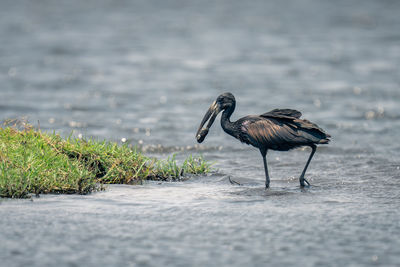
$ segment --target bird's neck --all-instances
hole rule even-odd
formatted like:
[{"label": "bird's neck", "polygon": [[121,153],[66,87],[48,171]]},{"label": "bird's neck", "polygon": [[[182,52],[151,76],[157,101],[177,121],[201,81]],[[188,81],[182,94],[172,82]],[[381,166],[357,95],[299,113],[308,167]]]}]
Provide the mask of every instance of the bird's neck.
[{"label": "bird's neck", "polygon": [[230,118],[235,108],[235,104],[233,104],[233,105],[224,110],[222,114],[221,121],[221,125],[224,131],[228,134],[235,137],[234,132],[234,123],[230,121]]}]

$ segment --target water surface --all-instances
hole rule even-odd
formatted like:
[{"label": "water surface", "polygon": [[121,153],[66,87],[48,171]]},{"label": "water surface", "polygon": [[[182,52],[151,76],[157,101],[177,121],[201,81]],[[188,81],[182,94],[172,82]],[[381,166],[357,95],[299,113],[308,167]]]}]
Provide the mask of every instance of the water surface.
[{"label": "water surface", "polygon": [[[216,163],[212,174],[177,183],[150,182],[140,186],[111,186],[105,191],[85,196],[73,195],[49,195],[29,200],[0,200],[0,258],[5,266],[130,266],[244,266],[286,265],[299,266],[400,266],[400,213],[400,145],[396,142],[400,127],[400,22],[398,1],[319,1],[311,0],[289,1],[144,1],[1,1],[0,5],[0,119],[24,117],[43,130],[69,134],[88,136],[120,142],[123,137],[152,156],[164,158],[177,151],[179,160],[190,154],[199,154]],[[200,121],[211,102],[221,93],[227,90],[235,95],[238,104],[233,119],[250,114],[260,114],[275,108],[292,108],[300,110],[306,118],[318,124],[333,136],[332,144],[318,148],[307,175],[313,187],[303,190],[299,188],[298,178],[310,152],[306,149],[268,153],[272,189],[265,192],[262,160],[258,150],[242,144],[225,134],[216,122],[203,145],[196,146],[194,135]],[[243,186],[231,186],[228,177],[240,182]]]}]

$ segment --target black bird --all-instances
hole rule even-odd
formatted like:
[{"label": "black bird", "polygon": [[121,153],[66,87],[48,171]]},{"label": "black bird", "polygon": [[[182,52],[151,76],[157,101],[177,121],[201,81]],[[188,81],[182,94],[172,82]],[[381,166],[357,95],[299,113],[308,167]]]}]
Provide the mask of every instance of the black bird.
[{"label": "black bird", "polygon": [[[326,133],[314,123],[304,119],[300,119],[301,112],[291,109],[276,109],[260,115],[252,115],[241,118],[234,122],[230,122],[230,117],[234,111],[236,103],[234,96],[230,93],[223,93],[212,104],[205,115],[196,134],[196,138],[199,143],[203,142],[210,128],[219,112],[223,111],[221,119],[221,126],[226,133],[238,139],[242,142],[253,146],[259,149],[263,158],[266,180],[265,185],[268,189],[270,181],[267,165],[266,156],[268,149],[284,151],[303,146],[309,146],[312,150],[304,169],[299,179],[301,187],[305,187],[305,182],[310,185],[304,177],[309,164],[316,150],[316,144],[328,144],[330,135]],[[202,127],[209,121],[205,128]]]}]

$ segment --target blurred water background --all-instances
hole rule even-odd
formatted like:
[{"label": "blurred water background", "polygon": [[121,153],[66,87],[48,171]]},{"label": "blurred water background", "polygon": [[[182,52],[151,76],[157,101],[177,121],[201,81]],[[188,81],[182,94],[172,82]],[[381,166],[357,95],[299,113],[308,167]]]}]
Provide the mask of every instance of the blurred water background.
[{"label": "blurred water background", "polygon": [[[129,144],[140,146],[149,156],[164,158],[176,152],[180,159],[190,154],[202,154],[207,160],[216,162],[213,174],[177,183],[147,183],[141,186],[110,186],[107,191],[84,196],[43,196],[29,200],[0,200],[0,258],[3,266],[202,266],[376,266],[400,266],[400,161],[400,145],[397,141],[400,130],[400,2],[388,0],[320,1],[316,0],[280,1],[184,1],[62,0],[58,1],[0,0],[0,120],[25,117],[34,125],[46,131],[55,131],[65,136],[72,134],[120,142],[125,138]],[[233,119],[250,114],[260,114],[275,108],[293,108],[302,111],[304,117],[316,123],[333,136],[332,144],[318,148],[307,175],[312,187],[301,191],[298,185],[298,178],[309,154],[309,149],[268,153],[272,189],[263,191],[264,175],[261,156],[257,150],[242,144],[224,133],[217,122],[211,130],[204,144],[197,146],[194,136],[204,112],[218,95],[227,91],[235,95],[237,104]],[[244,186],[230,186],[228,176],[241,182]]]}]

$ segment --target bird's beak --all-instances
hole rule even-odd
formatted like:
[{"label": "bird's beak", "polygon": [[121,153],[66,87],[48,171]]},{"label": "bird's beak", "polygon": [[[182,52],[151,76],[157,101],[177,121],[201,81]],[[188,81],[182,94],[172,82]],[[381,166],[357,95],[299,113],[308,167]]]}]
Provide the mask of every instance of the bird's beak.
[{"label": "bird's beak", "polygon": [[[221,110],[219,106],[216,101],[214,101],[208,110],[203,118],[196,134],[196,138],[198,142],[199,143],[203,142],[203,141],[208,133],[209,129],[213,123],[215,119]],[[206,127],[204,129],[203,127],[207,121],[209,121]]]}]

